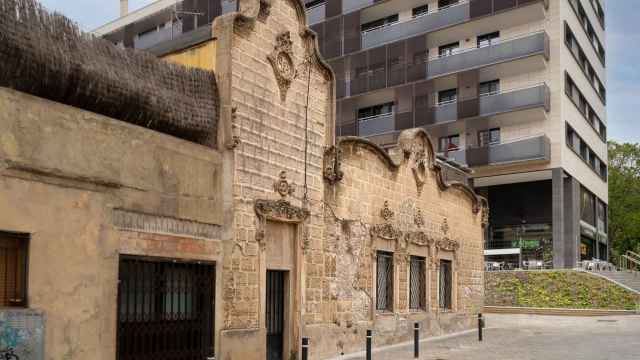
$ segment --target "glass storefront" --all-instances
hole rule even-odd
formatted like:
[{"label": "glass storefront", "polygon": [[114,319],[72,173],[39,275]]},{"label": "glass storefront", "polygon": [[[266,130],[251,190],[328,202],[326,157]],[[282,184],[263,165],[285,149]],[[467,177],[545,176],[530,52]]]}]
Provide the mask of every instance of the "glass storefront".
[{"label": "glass storefront", "polygon": [[504,255],[502,260],[494,258],[494,261],[505,261],[505,267],[516,268],[550,268],[553,264],[553,254],[552,231],[551,224],[525,224],[521,225],[493,227],[491,231],[491,239],[488,243],[487,249],[519,249],[519,255],[514,257],[513,255]]},{"label": "glass storefront", "polygon": [[582,261],[587,260],[591,260],[595,257],[594,240],[588,238],[584,236],[581,237],[580,252],[580,260]]}]

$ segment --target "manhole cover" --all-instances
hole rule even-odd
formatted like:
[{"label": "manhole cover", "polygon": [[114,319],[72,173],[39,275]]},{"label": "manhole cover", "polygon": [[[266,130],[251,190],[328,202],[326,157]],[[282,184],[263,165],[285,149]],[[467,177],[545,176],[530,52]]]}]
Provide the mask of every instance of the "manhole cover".
[{"label": "manhole cover", "polygon": [[619,321],[617,320],[606,320],[600,319],[602,320],[597,320],[597,322],[601,322],[614,323]]}]

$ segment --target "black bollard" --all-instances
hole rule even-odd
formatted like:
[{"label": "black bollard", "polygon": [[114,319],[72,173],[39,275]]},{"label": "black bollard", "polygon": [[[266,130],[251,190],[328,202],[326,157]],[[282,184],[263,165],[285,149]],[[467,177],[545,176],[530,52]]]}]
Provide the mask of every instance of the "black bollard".
[{"label": "black bollard", "polygon": [[371,351],[372,353],[372,330],[367,330],[366,333],[366,360],[371,360],[372,358]]},{"label": "black bollard", "polygon": [[309,341],[309,338],[307,337],[303,337],[302,340],[302,360],[308,360]]},{"label": "black bollard", "polygon": [[415,323],[414,326],[414,358],[417,359],[419,358],[419,331],[420,327],[419,323]]},{"label": "black bollard", "polygon": [[478,316],[478,339],[481,343],[483,340],[483,333],[484,321],[483,317],[481,313],[479,313]]}]

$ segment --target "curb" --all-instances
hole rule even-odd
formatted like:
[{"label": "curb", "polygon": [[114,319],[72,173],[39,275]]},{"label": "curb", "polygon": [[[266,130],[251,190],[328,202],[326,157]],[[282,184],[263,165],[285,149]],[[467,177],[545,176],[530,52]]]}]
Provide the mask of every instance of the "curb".
[{"label": "curb", "polygon": [[581,309],[559,308],[534,308],[520,307],[498,306],[484,306],[484,313],[503,314],[521,314],[544,315],[567,316],[600,316],[623,315],[638,315],[639,313],[633,310],[620,310],[598,309]]}]

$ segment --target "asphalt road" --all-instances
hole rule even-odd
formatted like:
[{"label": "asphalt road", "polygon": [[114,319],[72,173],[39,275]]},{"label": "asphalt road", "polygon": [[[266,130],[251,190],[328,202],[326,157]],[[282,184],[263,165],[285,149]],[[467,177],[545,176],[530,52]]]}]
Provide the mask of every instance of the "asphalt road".
[{"label": "asphalt road", "polygon": [[[438,360],[590,360],[640,360],[640,316],[578,317],[486,314],[487,327],[483,342],[479,343],[475,332],[440,340],[421,342],[421,359]],[[413,359],[412,345],[372,354],[374,360],[405,360]]]}]

